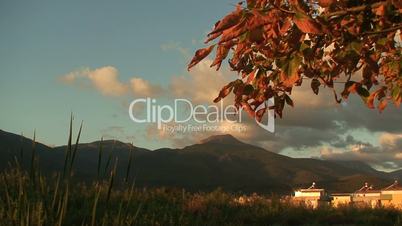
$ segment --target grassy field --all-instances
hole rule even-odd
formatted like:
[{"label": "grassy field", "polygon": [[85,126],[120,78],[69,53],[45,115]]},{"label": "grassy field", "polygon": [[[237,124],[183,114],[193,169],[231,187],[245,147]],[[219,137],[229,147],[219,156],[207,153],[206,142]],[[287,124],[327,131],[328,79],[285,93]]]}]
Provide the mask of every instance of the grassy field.
[{"label": "grassy field", "polygon": [[250,202],[244,203],[238,203],[238,195],[230,194],[218,190],[208,193],[188,193],[182,190],[161,188],[157,189],[138,189],[131,185],[126,188],[113,188],[112,184],[113,176],[109,181],[99,182],[89,185],[70,183],[58,176],[48,179],[39,176],[35,182],[31,181],[29,173],[14,169],[3,173],[0,179],[1,184],[0,213],[0,225],[377,225],[381,226],[390,225],[402,225],[402,215],[398,210],[388,209],[355,208],[347,206],[335,209],[330,207],[314,209],[302,206],[295,206],[271,197],[257,196],[250,196]]},{"label": "grassy field", "polygon": [[[346,206],[338,208],[326,207],[314,209],[303,206],[296,206],[272,196],[253,195],[246,197],[247,202],[238,201],[240,194],[231,194],[218,189],[212,192],[204,193],[191,193],[180,189],[164,188],[155,188],[149,189],[137,188],[134,181],[127,181],[128,173],[125,181],[115,181],[117,160],[113,162],[108,158],[105,168],[98,167],[98,180],[88,184],[81,183],[74,178],[74,159],[79,152],[73,144],[70,125],[70,135],[65,155],[64,170],[60,172],[56,172],[51,176],[45,176],[38,170],[40,162],[35,156],[35,142],[29,151],[33,152],[31,161],[29,166],[20,166],[19,155],[0,176],[0,225],[39,225],[59,226],[64,225],[188,225],[324,225],[402,225],[402,212],[394,209],[375,208],[358,208],[351,206]],[[99,164],[102,159],[102,147],[99,147]],[[132,166],[130,160],[126,171],[128,172]],[[79,142],[81,128],[75,143]]]}]

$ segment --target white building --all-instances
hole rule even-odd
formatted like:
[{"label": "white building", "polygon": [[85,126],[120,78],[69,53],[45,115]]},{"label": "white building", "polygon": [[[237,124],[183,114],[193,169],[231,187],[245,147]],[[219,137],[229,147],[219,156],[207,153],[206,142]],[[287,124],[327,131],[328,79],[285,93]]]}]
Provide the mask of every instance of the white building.
[{"label": "white building", "polygon": [[297,203],[302,204],[309,206],[313,208],[316,208],[323,205],[327,205],[328,204],[330,200],[325,190],[326,189],[317,188],[315,187],[315,183],[313,181],[313,183],[309,188],[305,189],[301,189],[295,190],[294,195],[292,198],[293,201]]},{"label": "white building", "polygon": [[352,194],[348,193],[334,193],[332,194],[331,195],[332,201],[332,205],[335,207],[343,206],[344,205],[348,205],[352,203]]},{"label": "white building", "polygon": [[355,191],[352,195],[352,200],[354,204],[354,205],[361,206],[371,206],[372,208],[379,207],[381,204],[380,198],[381,194],[381,190],[375,190],[372,185],[370,187],[366,182],[359,190]]},{"label": "white building", "polygon": [[387,187],[381,190],[381,202],[382,206],[387,207],[392,207],[400,209],[402,209],[402,186],[398,183],[397,179],[394,183]]}]

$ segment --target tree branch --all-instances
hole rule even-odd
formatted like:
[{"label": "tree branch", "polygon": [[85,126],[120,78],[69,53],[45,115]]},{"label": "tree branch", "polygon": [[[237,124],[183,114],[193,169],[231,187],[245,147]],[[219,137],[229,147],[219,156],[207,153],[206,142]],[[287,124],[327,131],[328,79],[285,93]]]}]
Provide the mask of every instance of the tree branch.
[{"label": "tree branch", "polygon": [[378,34],[385,33],[393,31],[400,29],[402,29],[402,24],[397,24],[399,25],[395,26],[385,29],[379,31],[375,31],[367,32],[362,33],[362,35],[373,35]]},{"label": "tree branch", "polygon": [[285,13],[290,14],[295,14],[295,12],[281,8],[281,7],[274,4],[273,3],[274,8],[275,8]]},{"label": "tree branch", "polygon": [[345,15],[349,13],[358,12],[365,10],[367,7],[374,8],[375,8],[383,4],[387,3],[387,1],[379,1],[381,2],[377,2],[370,5],[364,5],[350,8],[343,10],[332,12],[326,15],[327,17],[340,16]]},{"label": "tree branch", "polygon": [[[381,2],[377,2],[370,5],[364,5],[353,7],[338,11],[336,11],[326,14],[328,15],[323,15],[327,17],[340,16],[355,12],[359,12],[364,10],[368,7],[371,8],[375,8],[380,6],[383,4],[387,3],[387,1],[379,1]],[[272,4],[273,7],[285,13],[290,14],[295,14],[296,12],[288,10],[274,4]]]}]

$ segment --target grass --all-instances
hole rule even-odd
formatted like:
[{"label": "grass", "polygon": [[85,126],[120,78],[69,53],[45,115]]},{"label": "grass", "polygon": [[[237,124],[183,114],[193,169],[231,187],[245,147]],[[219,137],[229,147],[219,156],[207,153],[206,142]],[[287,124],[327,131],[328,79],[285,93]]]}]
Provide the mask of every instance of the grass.
[{"label": "grass", "polygon": [[[72,142],[72,119],[71,119],[67,149],[66,148],[63,172],[56,172],[51,176],[44,177],[39,170],[40,159],[35,156],[35,142],[32,146],[32,158],[29,167],[22,166],[17,155],[8,169],[0,173],[0,225],[36,226],[45,225],[53,226],[70,225],[84,226],[107,225],[236,225],[271,225],[275,226],[300,225],[375,225],[383,226],[392,225],[402,225],[402,213],[396,209],[374,208],[358,208],[351,206],[343,206],[338,208],[326,207],[315,209],[300,205],[295,205],[273,196],[254,195],[246,197],[249,201],[245,203],[238,201],[240,195],[228,193],[218,189],[212,192],[205,193],[201,192],[191,193],[184,190],[171,188],[157,188],[149,189],[135,187],[135,181],[128,181],[130,168],[134,162],[131,155],[126,170],[126,176],[121,186],[115,186],[117,159],[112,162],[112,156],[108,156],[103,168],[102,147],[100,143],[97,170],[98,180],[90,184],[78,183],[73,180],[74,160],[79,153],[78,145],[82,128],[81,124],[74,146]],[[18,154],[23,157],[25,149]],[[108,175],[104,180],[102,175]]]}]

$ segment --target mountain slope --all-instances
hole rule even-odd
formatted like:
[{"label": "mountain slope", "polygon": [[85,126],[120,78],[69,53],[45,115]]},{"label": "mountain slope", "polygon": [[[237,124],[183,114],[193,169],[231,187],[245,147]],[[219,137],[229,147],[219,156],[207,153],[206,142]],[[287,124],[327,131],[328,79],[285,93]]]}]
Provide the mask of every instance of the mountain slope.
[{"label": "mountain slope", "polygon": [[[100,149],[102,148],[100,174],[106,176],[113,164],[117,162],[117,176],[120,180],[126,177],[128,163],[131,155],[133,163],[129,173],[129,180],[136,179],[136,186],[169,186],[185,188],[189,190],[212,190],[218,187],[231,191],[256,192],[267,193],[271,192],[286,193],[290,192],[292,188],[307,186],[313,181],[329,190],[354,191],[367,181],[380,187],[392,181],[392,175],[377,171],[365,164],[334,161],[326,161],[314,159],[296,159],[274,153],[259,147],[244,143],[229,135],[211,136],[197,144],[191,145],[181,149],[173,149],[165,148],[152,151],[117,141],[98,141],[79,145],[74,170],[76,177],[80,180],[90,181],[98,176],[98,162]],[[8,162],[13,161],[13,155],[19,156],[21,144],[24,150],[31,150],[32,140],[0,130],[0,167],[5,168]],[[36,149],[41,169],[48,173],[62,170],[64,161],[66,146],[51,148],[36,142]],[[22,158],[23,165],[29,166],[31,156],[26,154]]]},{"label": "mountain slope", "polygon": [[1,130],[0,131],[0,169],[4,169],[7,166],[9,162],[15,162],[15,157],[25,165],[29,163],[31,159],[32,155],[32,151],[34,150],[39,154],[46,155],[52,152],[52,148],[45,145],[37,142],[33,142],[33,140],[24,137],[20,135],[18,135]]},{"label": "mountain slope", "polygon": [[395,170],[397,171],[393,171],[389,173],[392,178],[397,180],[402,181],[402,170]]}]

